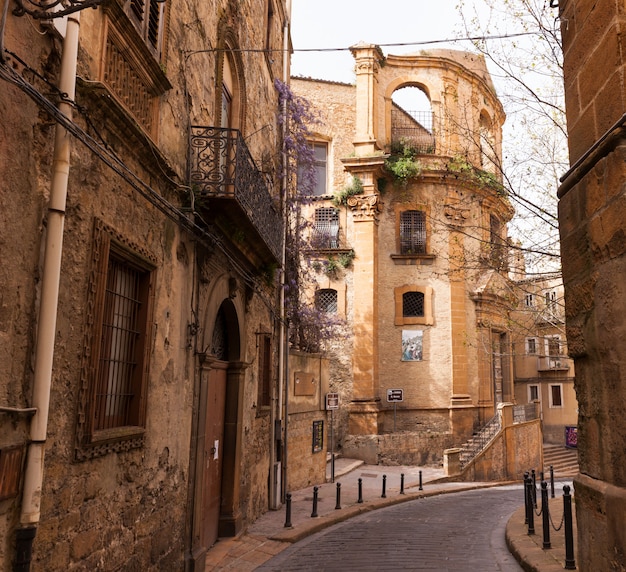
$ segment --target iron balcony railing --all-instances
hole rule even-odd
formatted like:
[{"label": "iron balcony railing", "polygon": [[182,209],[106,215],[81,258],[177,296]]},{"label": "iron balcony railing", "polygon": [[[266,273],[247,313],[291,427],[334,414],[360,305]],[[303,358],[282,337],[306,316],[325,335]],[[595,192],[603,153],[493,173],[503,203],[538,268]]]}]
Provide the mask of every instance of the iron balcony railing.
[{"label": "iron balcony railing", "polygon": [[423,154],[434,154],[436,150],[436,141],[433,130],[433,122],[434,116],[432,112],[428,111],[406,111],[400,108],[393,108],[391,112],[392,127],[391,130],[392,146],[396,145],[413,149],[416,153]]},{"label": "iron balcony railing", "polygon": [[239,206],[277,261],[281,259],[283,235],[283,221],[272,200],[265,177],[258,169],[240,132],[234,129],[199,126],[191,126],[190,172],[190,186],[201,198],[230,199],[236,201]]}]

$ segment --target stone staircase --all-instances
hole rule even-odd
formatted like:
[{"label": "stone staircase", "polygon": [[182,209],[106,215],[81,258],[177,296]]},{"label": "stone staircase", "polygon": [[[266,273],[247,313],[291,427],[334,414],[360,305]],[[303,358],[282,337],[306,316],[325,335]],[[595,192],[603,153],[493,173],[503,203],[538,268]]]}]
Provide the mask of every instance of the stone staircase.
[{"label": "stone staircase", "polygon": [[460,462],[462,468],[466,466],[481,452],[485,449],[501,429],[500,416],[496,415],[477,433],[472,436],[467,442],[461,445]]},{"label": "stone staircase", "polygon": [[547,479],[549,476],[549,467],[552,466],[555,478],[561,479],[575,476],[579,472],[578,459],[578,454],[577,449],[571,449],[561,445],[548,444],[544,443],[543,447],[544,455],[544,472]]}]

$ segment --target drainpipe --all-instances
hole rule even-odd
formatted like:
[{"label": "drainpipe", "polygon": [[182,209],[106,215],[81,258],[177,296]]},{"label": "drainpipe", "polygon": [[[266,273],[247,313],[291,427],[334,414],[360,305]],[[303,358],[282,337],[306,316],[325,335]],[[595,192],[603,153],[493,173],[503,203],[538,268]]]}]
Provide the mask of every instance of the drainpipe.
[{"label": "drainpipe", "polygon": [[[63,233],[70,161],[70,134],[58,124],[55,135],[53,169],[48,210],[47,226],[36,346],[33,384],[32,405],[36,410],[31,422],[30,437],[24,481],[20,520],[20,526],[16,531],[16,557],[14,567],[14,572],[25,572],[29,571],[33,543],[40,517],[42,489],[54,350],[62,251]],[[58,89],[67,96],[68,100],[74,101],[80,20],[80,12],[68,16],[66,36],[64,40]],[[61,101],[58,106],[59,110],[71,119],[71,105],[65,101]]]},{"label": "drainpipe", "polygon": [[[283,416],[283,400],[286,400],[286,359],[288,359],[288,339],[285,324],[286,320],[285,305],[285,274],[288,209],[287,194],[288,188],[287,168],[288,164],[286,150],[284,144],[286,133],[286,125],[283,121],[282,132],[282,163],[281,194],[284,225],[280,280],[279,305],[280,316],[279,321],[279,362],[278,377],[277,422],[272,424],[273,437],[272,442],[272,452],[270,458],[272,465],[272,474],[273,484],[271,492],[271,508],[278,509],[286,491],[286,469],[287,463],[286,440],[287,431],[286,402]],[[291,9],[291,0],[286,1],[286,15],[283,32],[283,83],[289,84],[289,44]],[[281,477],[282,491],[277,490],[277,475],[273,472],[274,450],[277,437],[275,433],[277,424],[285,434],[282,445],[284,451],[281,468]],[[286,118],[286,102],[284,102],[282,113]]]}]

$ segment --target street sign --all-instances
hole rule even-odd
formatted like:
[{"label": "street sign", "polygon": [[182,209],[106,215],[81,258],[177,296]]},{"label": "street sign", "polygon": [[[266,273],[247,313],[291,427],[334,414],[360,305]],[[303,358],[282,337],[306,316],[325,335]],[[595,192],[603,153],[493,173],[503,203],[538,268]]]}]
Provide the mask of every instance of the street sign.
[{"label": "street sign", "polygon": [[339,394],[337,393],[327,393],[326,396],[326,410],[334,410],[339,408]]},{"label": "street sign", "polygon": [[403,389],[388,389],[387,392],[387,402],[402,402],[403,400]]}]

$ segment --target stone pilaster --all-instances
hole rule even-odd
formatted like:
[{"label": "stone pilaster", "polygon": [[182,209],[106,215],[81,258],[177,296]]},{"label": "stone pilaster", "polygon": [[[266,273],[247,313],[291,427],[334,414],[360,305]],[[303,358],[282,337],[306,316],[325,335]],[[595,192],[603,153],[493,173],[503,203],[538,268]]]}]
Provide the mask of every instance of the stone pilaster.
[{"label": "stone pilaster", "polygon": [[377,143],[378,135],[376,131],[376,124],[375,120],[378,115],[377,103],[378,87],[377,74],[384,57],[380,47],[370,44],[360,43],[350,48],[355,59],[356,81],[356,133],[354,143],[355,151],[357,156],[365,156],[374,154],[378,150]]},{"label": "stone pilaster", "polygon": [[378,217],[380,202],[378,194],[351,196],[347,203],[352,212],[354,227],[353,247],[357,255],[353,263],[354,295],[354,312],[353,401],[350,409],[349,432],[354,435],[378,434],[379,401],[378,390],[378,280],[377,276],[378,238]]}]

